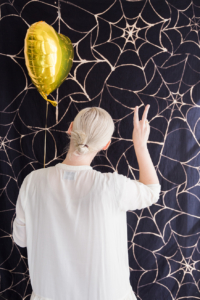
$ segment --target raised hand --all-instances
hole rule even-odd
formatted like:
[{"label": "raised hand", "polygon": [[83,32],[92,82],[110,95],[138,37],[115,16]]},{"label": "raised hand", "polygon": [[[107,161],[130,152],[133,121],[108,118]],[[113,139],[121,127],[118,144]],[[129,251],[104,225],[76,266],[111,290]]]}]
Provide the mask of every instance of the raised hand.
[{"label": "raised hand", "polygon": [[133,143],[134,143],[134,147],[136,147],[138,148],[146,146],[150,132],[150,128],[149,124],[147,120],[147,116],[150,105],[148,103],[148,106],[147,104],[143,113],[142,119],[139,121],[138,110],[138,106],[135,107],[134,116],[134,127],[132,135]]}]

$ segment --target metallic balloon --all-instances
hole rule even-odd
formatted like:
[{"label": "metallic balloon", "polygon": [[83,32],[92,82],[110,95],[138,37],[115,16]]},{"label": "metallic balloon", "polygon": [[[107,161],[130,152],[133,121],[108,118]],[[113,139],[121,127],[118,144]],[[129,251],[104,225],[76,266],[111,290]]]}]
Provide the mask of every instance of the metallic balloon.
[{"label": "metallic balloon", "polygon": [[24,53],[25,57],[25,61],[29,76],[39,92],[45,100],[50,102],[53,106],[57,106],[57,102],[47,99],[47,96],[53,91],[60,86],[68,75],[73,64],[74,52],[73,46],[70,39],[62,34],[58,34],[54,29],[54,28],[43,21],[39,21],[39,22],[32,24],[27,31],[25,39]]}]

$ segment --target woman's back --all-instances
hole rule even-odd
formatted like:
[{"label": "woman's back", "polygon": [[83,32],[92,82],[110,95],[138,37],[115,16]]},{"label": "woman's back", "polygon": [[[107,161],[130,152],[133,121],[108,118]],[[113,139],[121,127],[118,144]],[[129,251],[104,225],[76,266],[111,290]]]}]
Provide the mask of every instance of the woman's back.
[{"label": "woman's back", "polygon": [[19,193],[16,206],[16,217],[13,224],[13,237],[16,243],[23,247],[27,247],[29,270],[33,292],[30,300],[136,300],[129,281],[129,269],[127,239],[126,211],[145,208],[158,200],[161,187],[152,161],[147,148],[147,144],[150,128],[146,119],[149,105],[146,105],[141,122],[138,116],[138,106],[134,113],[134,128],[132,136],[140,172],[140,182],[133,180],[117,173],[102,173],[92,169],[90,165],[94,157],[101,149],[106,150],[111,142],[111,138],[115,128],[112,117],[103,109],[99,107],[89,107],[81,110],[70,125],[68,132],[71,137],[67,156],[63,163],[59,163],[55,166],[31,172],[24,180]]},{"label": "woman's back", "polygon": [[[17,241],[23,246],[27,246],[28,260],[30,277],[33,290],[32,300],[41,299],[33,295],[39,295],[42,299],[63,300],[67,299],[74,300],[127,300],[135,299],[132,290],[129,279],[129,267],[127,243],[127,234],[126,211],[146,207],[157,201],[159,197],[160,184],[153,184],[148,186],[117,173],[102,173],[95,170],[90,166],[73,166],[59,163],[55,166],[31,172],[24,180],[20,190],[16,210],[19,220],[24,221],[26,226],[26,239]],[[16,233],[20,231],[20,226],[16,223],[14,229]],[[13,234],[16,238],[21,235]]]}]

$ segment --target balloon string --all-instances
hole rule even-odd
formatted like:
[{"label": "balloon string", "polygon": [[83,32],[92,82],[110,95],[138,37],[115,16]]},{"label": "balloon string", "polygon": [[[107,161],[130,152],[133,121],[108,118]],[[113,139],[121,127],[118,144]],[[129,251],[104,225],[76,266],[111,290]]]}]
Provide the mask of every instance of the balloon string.
[{"label": "balloon string", "polygon": [[48,108],[49,102],[46,102],[46,118],[45,131],[45,135],[44,150],[44,169],[45,167],[46,153],[46,135],[47,129],[46,131],[47,126],[47,122]]}]

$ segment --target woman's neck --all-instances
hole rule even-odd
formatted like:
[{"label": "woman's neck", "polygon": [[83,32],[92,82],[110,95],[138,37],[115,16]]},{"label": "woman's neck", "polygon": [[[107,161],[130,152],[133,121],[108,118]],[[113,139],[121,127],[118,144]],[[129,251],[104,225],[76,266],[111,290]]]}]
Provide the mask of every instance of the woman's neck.
[{"label": "woman's neck", "polygon": [[92,156],[86,155],[82,157],[79,156],[79,157],[72,154],[71,153],[71,157],[69,157],[69,153],[68,153],[65,159],[62,163],[64,164],[77,166],[86,165],[90,166],[91,163],[94,157],[95,156],[90,157]]}]

